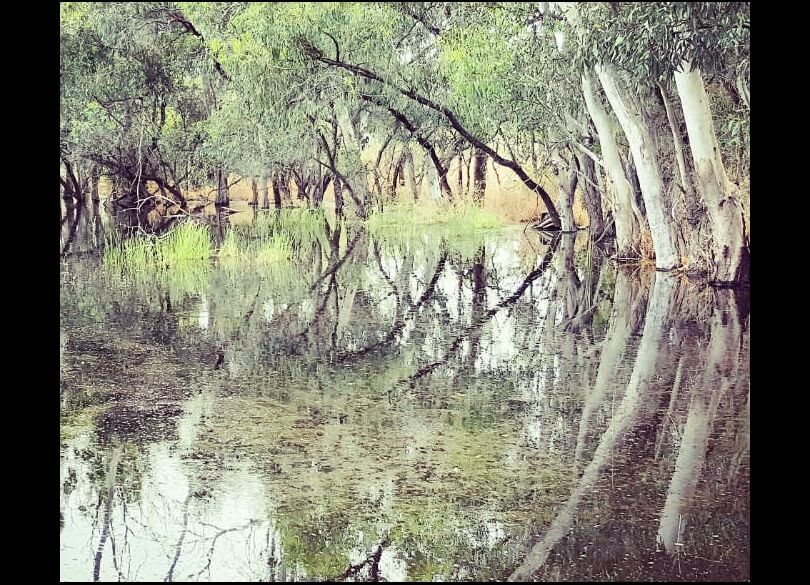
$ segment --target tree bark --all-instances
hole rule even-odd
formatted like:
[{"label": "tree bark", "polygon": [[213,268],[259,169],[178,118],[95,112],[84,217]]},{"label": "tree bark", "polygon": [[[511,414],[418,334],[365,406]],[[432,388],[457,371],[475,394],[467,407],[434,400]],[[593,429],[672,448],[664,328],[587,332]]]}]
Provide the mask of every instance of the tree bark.
[{"label": "tree bark", "polygon": [[604,220],[602,210],[601,196],[597,185],[597,181],[595,165],[593,159],[584,153],[580,153],[578,157],[584,178],[583,185],[583,190],[584,198],[589,218],[589,229],[591,238],[598,238],[604,231]]},{"label": "tree bark", "polygon": [[749,254],[746,242],[741,205],[727,177],[715,131],[708,98],[700,71],[685,62],[675,74],[675,81],[681,101],[700,191],[712,224],[713,256],[712,279],[719,283],[735,283],[747,278]]},{"label": "tree bark", "polygon": [[658,85],[664,104],[670,129],[673,137],[673,141],[680,178],[680,184],[684,192],[690,199],[694,199],[694,191],[691,180],[688,177],[684,155],[684,146],[682,137],[678,127],[678,123],[665,87],[661,82]]}]

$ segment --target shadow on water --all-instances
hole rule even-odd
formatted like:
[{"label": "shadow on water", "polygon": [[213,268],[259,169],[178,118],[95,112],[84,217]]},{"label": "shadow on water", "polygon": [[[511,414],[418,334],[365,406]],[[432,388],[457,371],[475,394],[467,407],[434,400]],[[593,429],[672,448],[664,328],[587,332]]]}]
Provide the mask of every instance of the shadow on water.
[{"label": "shadow on water", "polygon": [[261,267],[220,262],[151,274],[118,274],[89,256],[64,263],[62,278],[62,492],[61,567],[64,580],[473,580],[714,580],[748,580],[749,393],[747,301],[733,291],[704,288],[674,276],[613,265],[584,238],[566,234],[545,244],[536,234],[510,229],[451,239],[437,232],[370,234],[353,225],[327,226],[320,236],[301,241],[292,258]]}]

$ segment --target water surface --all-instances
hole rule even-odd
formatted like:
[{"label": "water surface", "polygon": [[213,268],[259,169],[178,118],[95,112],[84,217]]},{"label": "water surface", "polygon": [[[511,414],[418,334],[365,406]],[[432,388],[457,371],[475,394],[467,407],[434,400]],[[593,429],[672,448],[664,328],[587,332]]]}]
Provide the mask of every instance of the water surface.
[{"label": "water surface", "polygon": [[749,578],[749,419],[748,312],[745,296],[730,290],[714,290],[672,275],[613,265],[581,235],[546,244],[535,234],[516,227],[448,239],[441,229],[379,235],[347,225],[301,241],[292,261],[261,267],[214,261],[137,274],[109,271],[93,254],[66,260],[62,270],[61,576],[63,580],[507,580],[745,580]]}]

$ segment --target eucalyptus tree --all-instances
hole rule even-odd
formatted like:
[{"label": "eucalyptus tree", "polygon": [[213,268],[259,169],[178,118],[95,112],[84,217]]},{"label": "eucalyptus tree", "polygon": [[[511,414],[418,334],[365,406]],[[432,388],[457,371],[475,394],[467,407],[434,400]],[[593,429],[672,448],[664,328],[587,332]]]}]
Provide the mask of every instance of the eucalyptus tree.
[{"label": "eucalyptus tree", "polygon": [[[713,280],[722,283],[736,282],[745,277],[748,260],[748,247],[739,195],[728,179],[715,129],[715,124],[701,71],[705,71],[720,79],[722,88],[738,101],[749,104],[746,80],[749,67],[750,3],[610,3],[589,5],[564,3],[566,16],[576,32],[579,60],[586,66],[594,66],[610,103],[628,140],[638,172],[659,268],[672,268],[685,261],[699,263],[701,256],[709,256],[707,263]],[[695,200],[682,154],[683,142],[675,125],[675,109],[663,88],[674,77],[682,105],[700,198]],[[673,138],[673,153],[663,152],[652,122],[659,95],[664,103]],[[680,197],[662,175],[662,162],[671,155],[677,160],[680,176]],[[707,211],[712,247],[706,251],[700,227],[703,208]]]},{"label": "eucalyptus tree", "polygon": [[[205,117],[203,77],[219,65],[210,59],[197,31],[191,27],[176,8],[166,3],[62,3],[61,8],[61,61],[60,74],[61,118],[60,148],[63,163],[70,177],[73,167],[91,163],[100,166],[113,181],[115,199],[123,206],[137,209],[141,218],[158,199],[186,206],[181,184],[192,179],[199,184],[205,180],[204,170],[196,164],[202,139],[202,124]],[[160,195],[147,193],[147,180],[156,183]]]},{"label": "eucalyptus tree", "polygon": [[[348,73],[348,79],[354,78],[357,85],[374,92],[390,104],[401,104],[404,100],[420,106],[445,120],[458,136],[493,159],[495,163],[512,169],[526,186],[541,198],[558,225],[559,219],[553,200],[543,187],[533,180],[515,159],[502,156],[487,142],[495,136],[484,136],[474,120],[465,116],[450,106],[454,95],[453,89],[437,64],[441,36],[447,33],[434,24],[424,27],[434,38],[418,42],[414,41],[403,50],[398,50],[404,39],[420,28],[414,23],[430,22],[422,15],[418,20],[406,14],[404,9],[381,3],[359,7],[352,4],[343,4],[341,12],[345,19],[353,15],[359,20],[355,28],[344,26],[338,33],[326,35],[303,31],[297,38],[298,46],[311,60],[331,69]],[[498,10],[487,6],[482,7],[471,5],[469,10]],[[453,28],[453,18],[445,18],[446,28]],[[443,10],[443,15],[454,14],[454,10]],[[387,46],[393,50],[387,51],[379,50]],[[499,31],[492,29],[490,35]]]}]

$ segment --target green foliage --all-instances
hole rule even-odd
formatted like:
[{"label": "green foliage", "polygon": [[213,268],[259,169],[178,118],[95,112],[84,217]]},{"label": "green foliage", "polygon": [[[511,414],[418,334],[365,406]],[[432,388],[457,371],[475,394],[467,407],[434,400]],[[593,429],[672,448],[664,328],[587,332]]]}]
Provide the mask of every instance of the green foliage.
[{"label": "green foliage", "polygon": [[576,58],[580,64],[610,62],[639,78],[647,78],[654,81],[667,78],[685,62],[692,62],[705,72],[722,73],[748,62],[750,37],[750,2],[662,2],[650,3],[628,2],[617,3],[578,4],[576,9],[581,18],[581,25],[578,30],[579,48]]}]

